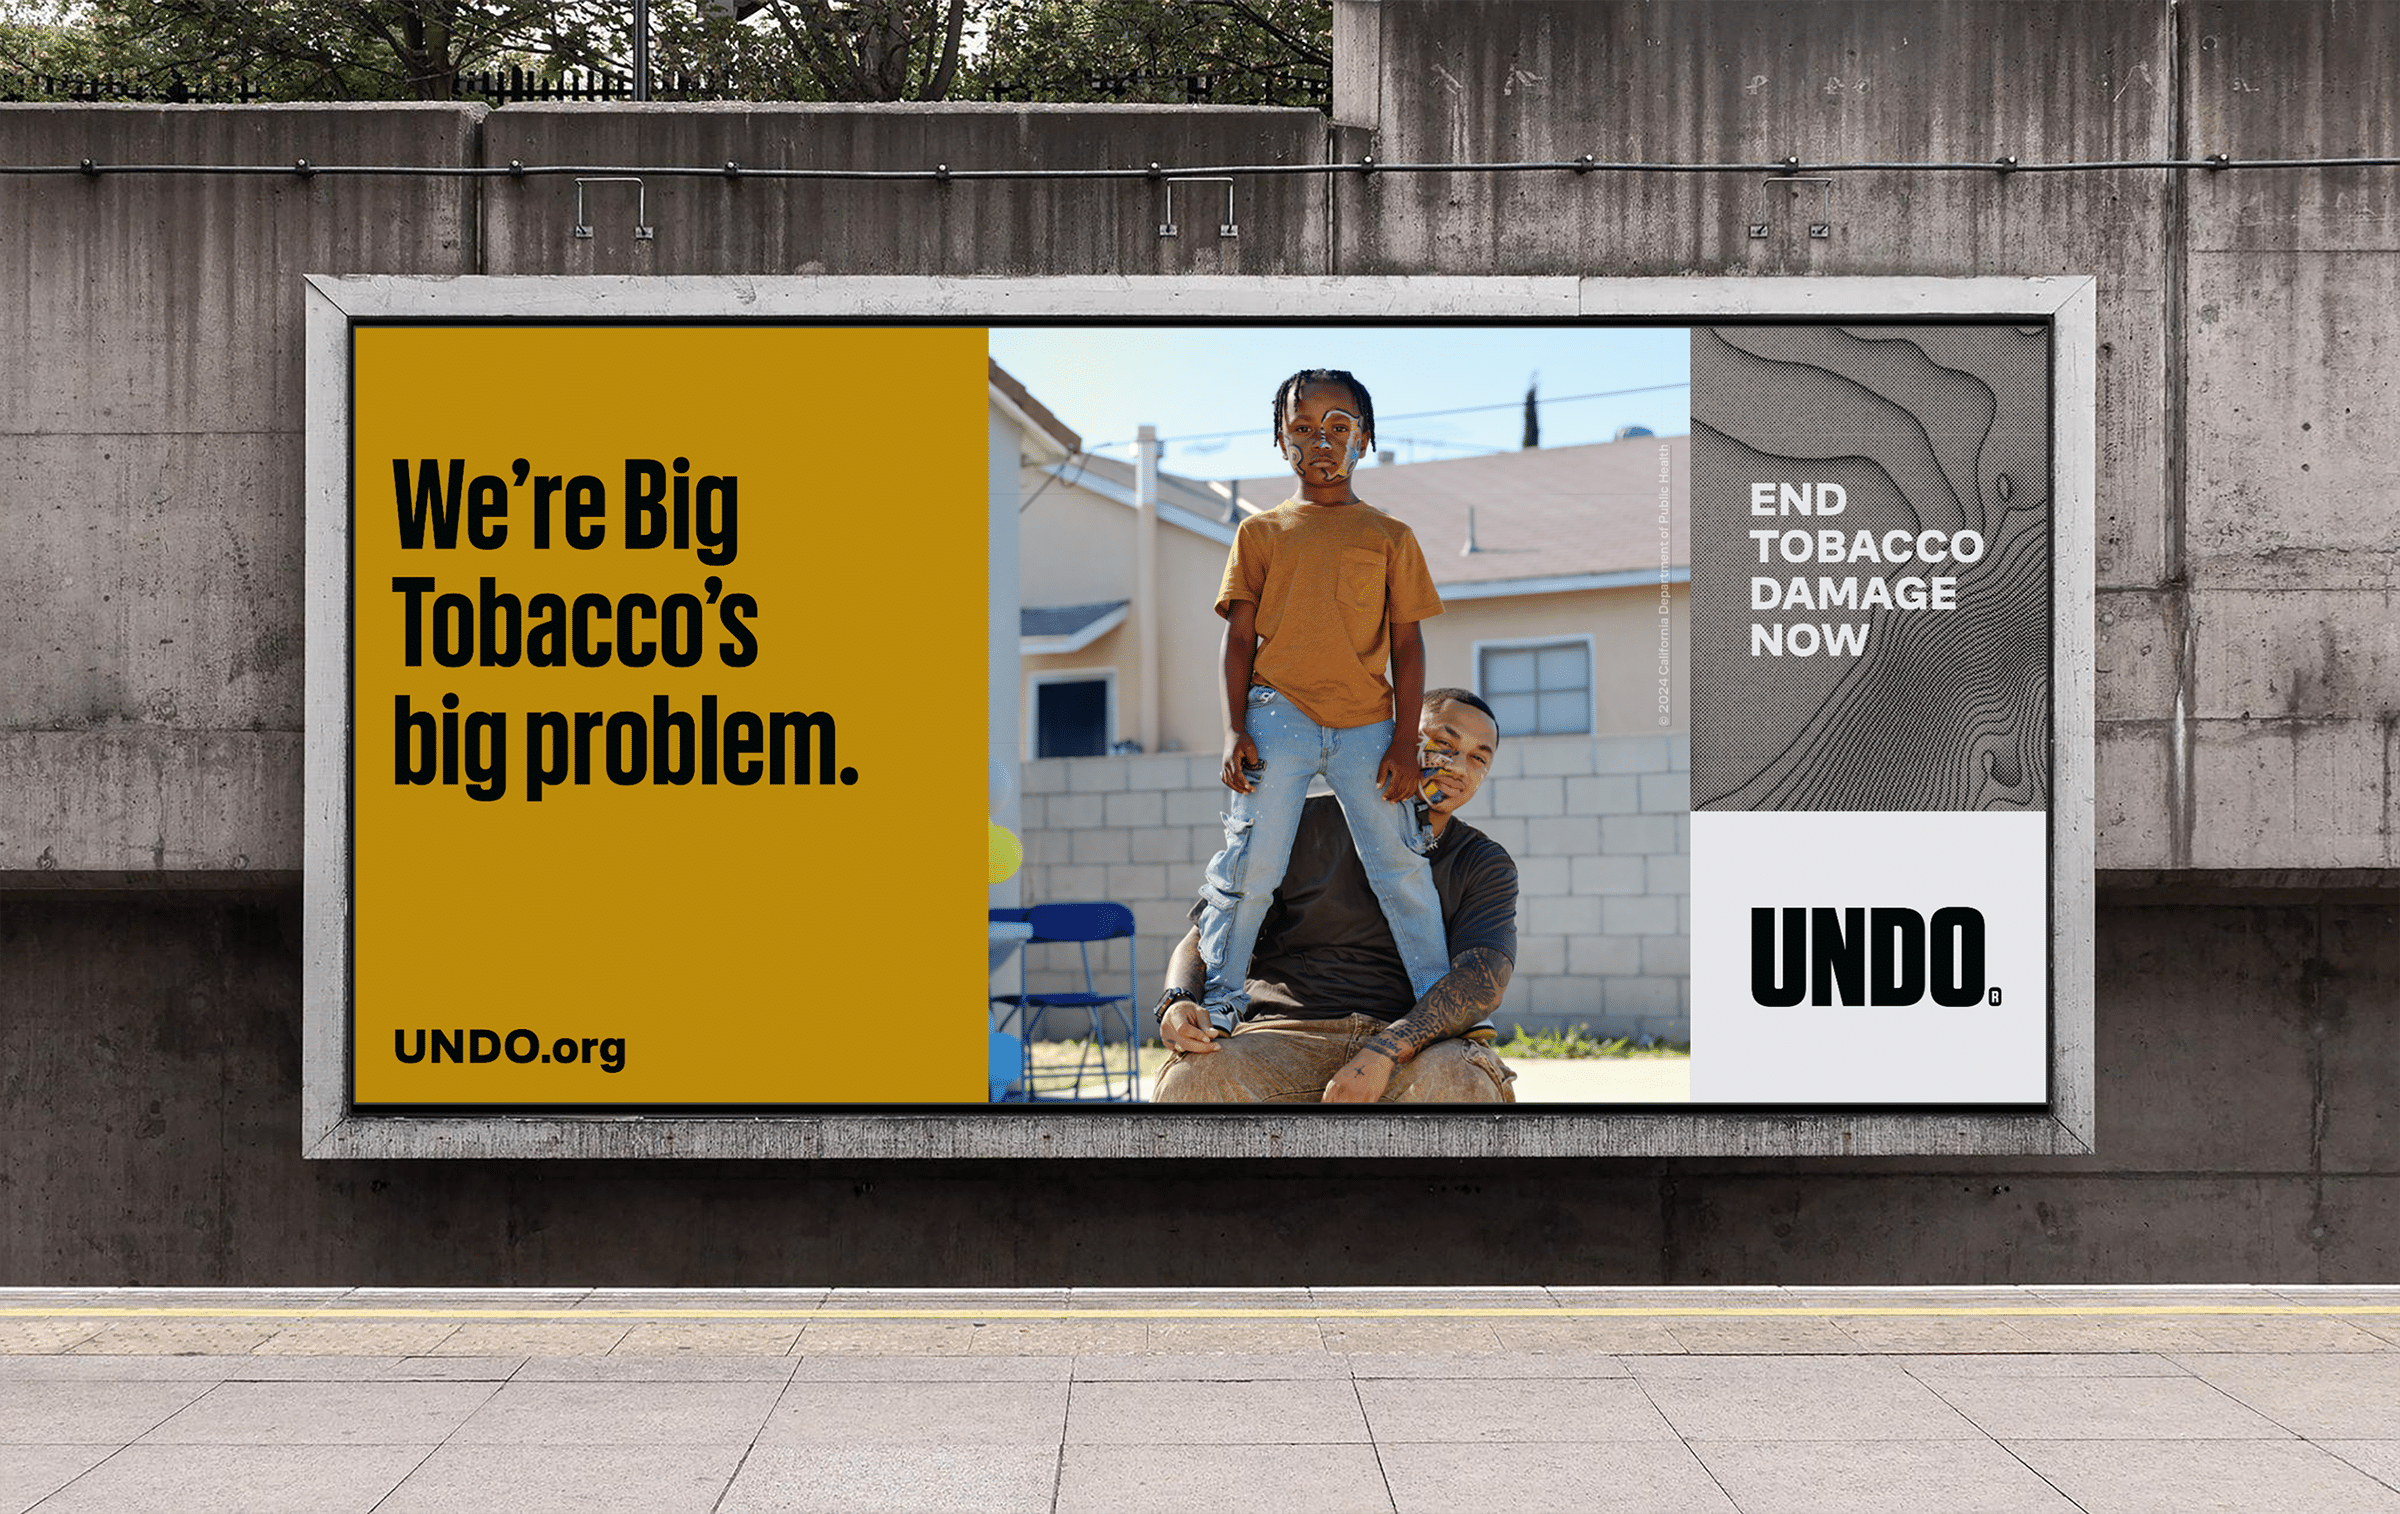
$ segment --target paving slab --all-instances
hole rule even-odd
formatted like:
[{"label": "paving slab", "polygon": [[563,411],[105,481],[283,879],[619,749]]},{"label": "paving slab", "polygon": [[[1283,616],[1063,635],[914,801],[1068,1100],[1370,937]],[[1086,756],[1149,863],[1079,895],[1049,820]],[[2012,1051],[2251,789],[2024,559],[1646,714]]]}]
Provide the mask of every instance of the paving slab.
[{"label": "paving slab", "polygon": [[331,1446],[142,1444],[125,1447],[38,1505],[42,1514],[369,1514],[432,1449],[429,1445],[373,1444]]},{"label": "paving slab", "polygon": [[2067,1514],[2076,1514],[2076,1507],[2004,1447],[1987,1439],[1931,1442],[1814,1440],[1802,1441],[1692,1441],[1689,1448],[1744,1514]]},{"label": "paving slab", "polygon": [[213,1381],[0,1381],[0,1446],[57,1444],[128,1443],[158,1426],[215,1386]]},{"label": "paving slab", "polygon": [[460,1325],[432,1351],[432,1355],[553,1357],[608,1354],[632,1331],[628,1322],[569,1323],[561,1321],[468,1320]]},{"label": "paving slab", "polygon": [[1078,1359],[1070,1356],[928,1355],[873,1356],[857,1353],[794,1358],[793,1380],[815,1382],[983,1382],[1066,1381],[1072,1377]]},{"label": "paving slab", "polygon": [[779,1384],[789,1380],[800,1361],[789,1356],[684,1354],[680,1355],[568,1356],[527,1358],[511,1380],[518,1382],[587,1382],[610,1383],[675,1382],[759,1382]]},{"label": "paving slab", "polygon": [[2305,1510],[2344,1514],[2400,1514],[2400,1494],[2326,1449],[2297,1440],[2159,1440],[2063,1441],[2027,1439],[2006,1441],[2008,1448],[2089,1514],[2260,1514],[2264,1511]]},{"label": "paving slab", "polygon": [[2146,1353],[2112,1353],[2084,1355],[2010,1353],[1982,1355],[1910,1354],[1896,1363],[1923,1382],[1943,1378],[2116,1377],[2180,1377],[2192,1375],[2171,1357]]},{"label": "paving slab", "polygon": [[793,1349],[795,1354],[814,1357],[828,1354],[893,1355],[910,1354],[965,1355],[971,1352],[979,1329],[967,1321],[893,1321],[874,1319],[843,1320],[831,1315],[819,1315],[806,1325]]},{"label": "paving slab", "polygon": [[1576,1351],[1539,1352],[1531,1351],[1450,1356],[1360,1355],[1347,1358],[1349,1375],[1362,1382],[1375,1379],[1530,1380],[1610,1378],[1626,1378],[1631,1373],[1624,1360],[1613,1354]]},{"label": "paving slab", "polygon": [[1067,1443],[1157,1448],[1167,1437],[1184,1446],[1217,1445],[1259,1447],[1367,1442],[1368,1428],[1352,1383],[1308,1380],[1265,1380],[1239,1383],[1205,1382],[1158,1383],[1116,1382],[1077,1383],[1070,1402],[1066,1430]]},{"label": "paving slab", "polygon": [[2318,1441],[2321,1447],[2395,1490],[2400,1490],[2400,1439],[2337,1440]]},{"label": "paving slab", "polygon": [[1983,1431],[2001,1440],[2183,1440],[2288,1438],[2289,1432],[2210,1385],[2195,1378],[2146,1377],[2106,1379],[2049,1377],[2025,1379],[1987,1378],[1930,1381],[1929,1386]]},{"label": "paving slab", "polygon": [[1842,1316],[1830,1322],[1852,1343],[1853,1350],[1889,1355],[1924,1354],[2029,1353],[2039,1349],[2009,1319],[1996,1317],[1874,1316]]},{"label": "paving slab", "polygon": [[[1050,1514],[1057,1484],[1060,1453],[1057,1445],[869,1446],[814,1444],[754,1448],[717,1506],[720,1514],[895,1514],[899,1511],[972,1511],[976,1514]],[[1117,1504],[1113,1514],[1136,1505]]]},{"label": "paving slab", "polygon": [[460,1327],[455,1320],[365,1320],[354,1322],[308,1320],[284,1326],[259,1344],[251,1354],[262,1356],[310,1356],[347,1357],[375,1355],[401,1357],[427,1354],[438,1350]]},{"label": "paving slab", "polygon": [[1349,1354],[1438,1354],[1492,1353],[1506,1350],[1491,1321],[1476,1319],[1356,1319],[1334,1318],[1318,1322],[1326,1350]]},{"label": "paving slab", "polygon": [[1325,1354],[1326,1348],[1323,1332],[1315,1319],[1303,1318],[1292,1320],[1241,1320],[1229,1321],[1149,1320],[1140,1348],[1144,1353],[1193,1356],[1223,1353],[1246,1355],[1305,1353]]},{"label": "paving slab", "polygon": [[1505,1510],[1510,1514],[1589,1514],[1596,1510],[1627,1510],[1650,1514],[1732,1514],[1736,1507],[1691,1452],[1678,1444],[1601,1442],[1596,1443],[1507,1445],[1422,1443],[1379,1446],[1380,1462],[1397,1514],[1458,1514],[1462,1511]]},{"label": "paving slab", "polygon": [[634,1445],[657,1446],[749,1442],[755,1437],[784,1388],[780,1382],[637,1382],[633,1383],[512,1381],[496,1390],[457,1429],[452,1439],[461,1444],[549,1445]]},{"label": "paving slab", "polygon": [[791,1353],[802,1335],[803,1322],[795,1321],[683,1321],[638,1323],[629,1328],[609,1353],[618,1356],[673,1355],[690,1354],[716,1356],[744,1355],[779,1356]]},{"label": "paving slab", "polygon": [[141,1437],[145,1443],[168,1445],[256,1445],[317,1446],[438,1444],[500,1389],[492,1383],[416,1382],[289,1381],[283,1382],[225,1382],[215,1385]]},{"label": "paving slab", "polygon": [[120,1449],[116,1443],[85,1445],[9,1445],[0,1458],[0,1514],[22,1514]]},{"label": "paving slab", "polygon": [[385,1357],[310,1357],[266,1358],[249,1355],[203,1356],[69,1355],[0,1358],[0,1381],[95,1382],[122,1381],[185,1381],[209,1383],[231,1380],[373,1380],[393,1372],[404,1359]]},{"label": "paving slab", "polygon": [[1178,1444],[1139,1447],[1070,1443],[1066,1448],[1058,1482],[1057,1514],[1123,1514],[1132,1510],[1174,1511],[1178,1514],[1394,1514],[1374,1448],[1365,1444],[1284,1443],[1268,1445]]},{"label": "paving slab", "polygon": [[43,1355],[67,1350],[97,1335],[104,1326],[97,1320],[0,1319],[0,1357],[22,1355]]},{"label": "paving slab", "polygon": [[93,1335],[70,1349],[79,1354],[118,1354],[150,1356],[247,1354],[283,1328],[275,1323],[230,1320],[110,1319]]},{"label": "paving slab", "polygon": [[1060,1444],[1066,1421],[1070,1385],[1065,1380],[980,1382],[835,1382],[810,1380],[791,1382],[756,1435],[761,1447],[809,1444],[897,1445]]},{"label": "paving slab", "polygon": [[1468,1442],[1509,1445],[1524,1443],[1675,1439],[1675,1433],[1640,1385],[1630,1377],[1590,1379],[1365,1379],[1356,1384],[1372,1437],[1379,1445],[1413,1442]]},{"label": "paving slab", "polygon": [[1867,1351],[1833,1319],[1785,1315],[1781,1317],[1673,1319],[1668,1322],[1669,1331],[1686,1353],[1752,1356],[1771,1354],[1829,1355],[1857,1354]]},{"label": "paving slab", "polygon": [[655,1446],[508,1446],[451,1444],[435,1449],[375,1510],[375,1514],[594,1514],[617,1510],[640,1510],[644,1514],[707,1514],[716,1507],[748,1449],[745,1444]]},{"label": "paving slab", "polygon": [[2189,1372],[2289,1431],[2308,1439],[2367,1439],[2400,1434],[2400,1352],[2369,1356],[2292,1354],[2268,1356],[2245,1354],[2191,1354],[2175,1358]]},{"label": "paving slab", "polygon": [[1138,1319],[1002,1320],[970,1325],[966,1341],[969,1354],[1038,1355],[1127,1354],[1145,1350],[1153,1322]]},{"label": "paving slab", "polygon": [[1345,1381],[1353,1374],[1354,1360],[1321,1351],[1287,1353],[1175,1355],[1165,1354],[1079,1356],[1073,1359],[1073,1378],[1080,1382],[1133,1381],[1197,1381],[1234,1382],[1279,1379]]},{"label": "paving slab", "polygon": [[1566,1317],[1560,1318],[1512,1317],[1490,1320],[1487,1328],[1501,1350],[1515,1354],[1569,1352],[1584,1354],[1682,1354],[1686,1349],[1667,1320],[1641,1317]]},{"label": "paving slab", "polygon": [[1935,1392],[1892,1363],[1871,1357],[1634,1358],[1629,1363],[1635,1377],[1676,1432],[1692,1440],[1943,1440],[1979,1438],[1976,1427]]}]

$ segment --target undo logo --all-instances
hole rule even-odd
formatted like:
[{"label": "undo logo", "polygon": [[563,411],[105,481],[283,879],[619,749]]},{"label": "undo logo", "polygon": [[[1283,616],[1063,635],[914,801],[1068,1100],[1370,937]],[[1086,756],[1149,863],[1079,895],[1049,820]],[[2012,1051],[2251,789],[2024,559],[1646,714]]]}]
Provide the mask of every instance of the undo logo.
[{"label": "undo logo", "polygon": [[[1767,1007],[1793,1007],[1805,1001],[1816,1007],[1905,1007],[1923,1002],[1929,987],[1934,1003],[1949,1007],[1966,1007],[1986,998],[1986,926],[1981,911],[1957,905],[1934,911],[1930,921],[1910,908],[1757,907],[1752,909],[1752,985],[1754,1002]],[[1990,1003],[2000,1003],[1999,989],[1989,990]]]}]

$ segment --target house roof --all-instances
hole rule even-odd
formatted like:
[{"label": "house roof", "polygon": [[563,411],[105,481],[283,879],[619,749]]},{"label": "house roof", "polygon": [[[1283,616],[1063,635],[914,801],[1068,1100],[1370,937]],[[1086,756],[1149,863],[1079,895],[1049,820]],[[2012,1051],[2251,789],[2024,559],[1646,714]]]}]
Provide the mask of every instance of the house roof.
[{"label": "house roof", "polygon": [[[1689,437],[1642,437],[1607,443],[1516,451],[1485,456],[1362,468],[1353,479],[1358,497],[1407,523],[1418,537],[1436,585],[1623,573],[1660,567],[1660,460],[1662,449],[1674,476],[1688,480]],[[1290,475],[1241,481],[1243,504],[1272,508],[1289,494]],[[1670,563],[1689,565],[1688,509],[1678,514],[1667,549]],[[1471,509],[1475,552],[1467,552]]]},{"label": "house roof", "polygon": [[[1640,437],[1609,443],[1519,451],[1479,457],[1363,468],[1354,480],[1359,497],[1411,525],[1425,553],[1433,579],[1446,591],[1483,589],[1485,593],[1539,592],[1654,580],[1660,565],[1659,502],[1661,448],[1675,477],[1688,479],[1689,437]],[[1229,545],[1233,533],[1229,513],[1236,494],[1242,516],[1273,508],[1292,492],[1290,474],[1213,483],[1161,471],[1160,520]],[[1088,455],[1046,469],[1055,478],[1130,505],[1134,497],[1134,466],[1128,461]],[[1688,508],[1674,521],[1667,556],[1681,582],[1689,561]],[[1470,509],[1476,550],[1468,553]]]},{"label": "house roof", "polygon": [[1027,607],[1020,610],[1021,635],[1031,637],[1058,637],[1071,636],[1127,605],[1128,601],[1118,600],[1098,603],[1046,608]]},{"label": "house roof", "polygon": [[990,386],[1029,421],[1061,446],[1070,456],[1083,450],[1080,435],[1068,427],[1048,408],[1030,394],[1029,390],[996,362],[987,358]]},{"label": "house roof", "polygon": [[1026,655],[1046,655],[1079,651],[1126,621],[1130,601],[1118,600],[1058,607],[1024,607],[1020,609],[1020,653]]}]

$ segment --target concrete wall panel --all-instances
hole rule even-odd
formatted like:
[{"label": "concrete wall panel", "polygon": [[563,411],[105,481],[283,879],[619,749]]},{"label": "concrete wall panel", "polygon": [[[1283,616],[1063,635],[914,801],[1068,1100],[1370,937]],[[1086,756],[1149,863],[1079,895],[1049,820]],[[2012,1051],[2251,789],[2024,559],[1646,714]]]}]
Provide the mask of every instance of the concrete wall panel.
[{"label": "concrete wall panel", "polygon": [[300,527],[292,438],[219,432],[0,437],[0,541],[0,636],[11,649],[0,729],[76,730],[129,725],[203,730],[296,730],[301,726]]},{"label": "concrete wall panel", "polygon": [[[587,189],[592,238],[573,238],[575,186],[560,177],[496,183],[487,191],[488,273],[1268,274],[1325,272],[1324,185],[1315,175],[1243,180],[1236,188],[1237,238],[1220,237],[1223,185],[1184,186],[1176,192],[1177,237],[1160,237],[1164,187],[1143,181],[892,183],[648,179],[643,187],[656,240],[636,242],[632,186],[600,185]],[[730,160],[763,168],[931,169],[1145,167],[1317,162],[1323,155],[1324,119],[1312,110],[1226,108],[937,105],[644,107],[558,105],[509,107],[489,120],[485,150],[490,163],[715,166]]]},{"label": "concrete wall panel", "polygon": [[179,873],[297,871],[301,866],[301,734],[297,731],[199,731],[144,725],[56,731],[0,730],[0,794],[8,797],[0,816],[0,872],[33,881],[50,872],[135,871],[157,874],[170,887]]},{"label": "concrete wall panel", "polygon": [[2192,786],[2204,813],[2193,837],[2190,866],[2215,869],[2380,868],[2392,865],[2391,720],[2285,717],[2255,721],[2196,722],[2192,743]]},{"label": "concrete wall panel", "polygon": [[[8,314],[0,329],[28,336],[0,367],[0,436],[164,431],[297,432],[302,408],[300,275],[313,272],[462,274],[474,268],[472,184],[439,178],[76,176],[0,179],[0,297]],[[0,106],[0,153],[14,163],[207,164],[470,164],[483,106],[9,106]]]},{"label": "concrete wall panel", "polygon": [[[1374,25],[1354,24],[1381,49],[1372,152],[1384,163],[1596,158],[1606,161],[1803,162],[2151,159],[2170,151],[2172,67],[2167,6],[2151,3],[1760,4],[1687,1],[1485,5],[1465,0],[1344,0],[1338,10],[1374,9]],[[2064,175],[1844,174],[1832,186],[1831,238],[1809,238],[1818,190],[1765,186],[1763,175],[1388,175],[1343,178],[1337,190],[1338,255],[1342,272],[1677,274],[2097,274],[2101,281],[2101,455],[2098,578],[2103,585],[2156,585],[2166,577],[2165,429],[2168,183],[2154,171]],[[1337,115],[1364,119],[1358,103],[1343,98]]]}]

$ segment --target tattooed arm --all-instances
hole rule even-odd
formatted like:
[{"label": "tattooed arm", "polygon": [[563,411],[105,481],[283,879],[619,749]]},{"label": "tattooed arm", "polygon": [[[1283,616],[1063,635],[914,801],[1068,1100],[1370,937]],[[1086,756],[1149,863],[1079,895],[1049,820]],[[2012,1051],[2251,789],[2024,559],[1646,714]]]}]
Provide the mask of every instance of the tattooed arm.
[{"label": "tattooed arm", "polygon": [[1450,970],[1412,1009],[1370,1040],[1360,1054],[1330,1079],[1323,1094],[1325,1102],[1375,1102],[1382,1098],[1396,1069],[1435,1042],[1461,1034],[1496,1011],[1513,971],[1509,957],[1488,947],[1471,947],[1453,958]]}]

